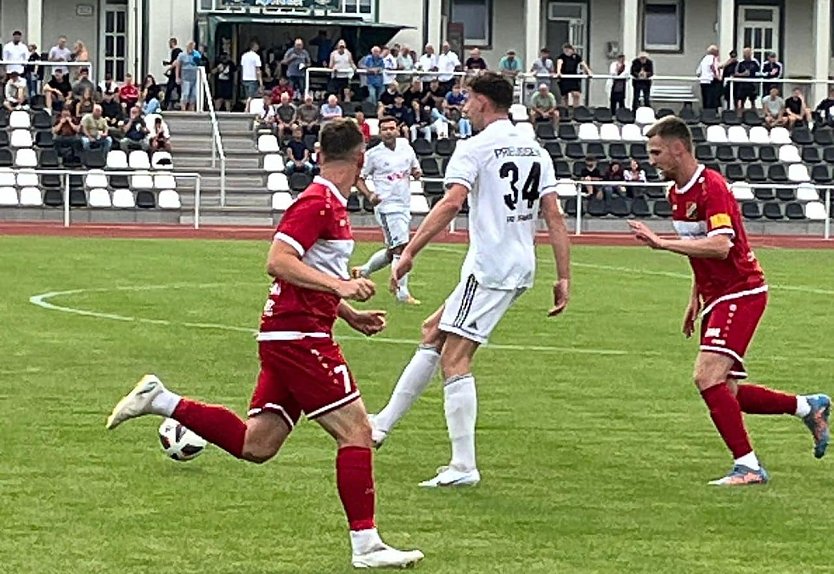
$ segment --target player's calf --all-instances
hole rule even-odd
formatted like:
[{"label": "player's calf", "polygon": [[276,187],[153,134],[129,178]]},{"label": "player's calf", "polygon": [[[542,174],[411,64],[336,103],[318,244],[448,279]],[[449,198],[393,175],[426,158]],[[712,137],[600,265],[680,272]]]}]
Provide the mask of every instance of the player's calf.
[{"label": "player's calf", "polygon": [[276,456],[292,429],[287,424],[280,415],[270,412],[263,412],[257,416],[249,419],[246,424],[247,427],[240,458],[256,464],[263,464]]}]

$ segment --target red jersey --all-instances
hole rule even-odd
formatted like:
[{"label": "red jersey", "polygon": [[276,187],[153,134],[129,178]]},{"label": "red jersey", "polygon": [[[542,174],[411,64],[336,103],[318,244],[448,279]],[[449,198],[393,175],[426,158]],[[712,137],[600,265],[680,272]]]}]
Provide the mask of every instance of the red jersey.
[{"label": "red jersey", "polygon": [[[316,177],[313,182],[286,211],[277,228],[274,239],[287,243],[297,251],[305,264],[331,276],[345,280],[349,279],[348,266],[354,245],[351,227],[346,207],[347,200],[332,183],[322,177]],[[272,286],[261,320],[259,340],[282,340],[296,338],[293,334],[329,335],[337,316],[337,311],[341,298],[333,294],[304,288],[276,279]]]},{"label": "red jersey", "polygon": [[120,98],[129,102],[132,101],[138,100],[139,96],[139,88],[134,84],[129,85],[125,84],[118,89],[118,91]]},{"label": "red jersey", "polygon": [[680,239],[699,239],[721,234],[729,236],[732,241],[732,246],[726,259],[689,258],[697,287],[707,311],[720,299],[734,298],[764,292],[767,288],[763,272],[755,256],[749,246],[738,205],[722,174],[700,165],[690,181],[681,188],[673,187],[668,195],[672,208],[673,225]]},{"label": "red jersey", "polygon": [[281,85],[280,84],[273,87],[270,94],[273,101],[277,103],[281,101],[281,96],[283,93],[287,93],[291,101],[294,96],[294,89],[291,84]]}]

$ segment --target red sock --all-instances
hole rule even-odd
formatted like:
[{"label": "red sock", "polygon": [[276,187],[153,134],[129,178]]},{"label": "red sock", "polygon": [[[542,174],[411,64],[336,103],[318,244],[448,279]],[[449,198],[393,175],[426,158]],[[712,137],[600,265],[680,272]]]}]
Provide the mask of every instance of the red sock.
[{"label": "red sock", "polygon": [[753,451],[743,420],[742,413],[737,400],[725,383],[720,383],[701,392],[702,398],[709,408],[710,414],[716,428],[735,459],[739,458]]},{"label": "red sock", "polygon": [[246,431],[246,423],[233,412],[223,406],[206,404],[183,398],[179,402],[171,417],[209,442],[221,448],[237,458],[241,458]]},{"label": "red sock", "polygon": [[337,472],[337,485],[339,494],[351,531],[365,530],[375,527],[374,515],[375,511],[375,493],[372,460],[372,452],[369,448],[350,446],[338,449],[336,462]]},{"label": "red sock", "polygon": [[742,412],[750,414],[772,415],[787,414],[792,415],[796,413],[797,405],[797,399],[796,395],[787,394],[769,389],[765,387],[749,384],[738,385],[736,397]]}]

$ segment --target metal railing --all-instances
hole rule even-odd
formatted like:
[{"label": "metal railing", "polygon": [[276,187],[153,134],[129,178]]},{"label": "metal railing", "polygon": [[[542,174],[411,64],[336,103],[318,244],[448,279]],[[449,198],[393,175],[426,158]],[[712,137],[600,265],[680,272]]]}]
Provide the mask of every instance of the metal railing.
[{"label": "metal railing", "polygon": [[[448,72],[424,71],[416,68],[411,70],[383,70],[383,72],[378,74],[373,74],[382,76],[384,74],[396,76],[409,76],[421,78],[425,77],[429,78],[443,76],[464,77],[469,76],[473,76],[474,72]],[[312,73],[334,77],[337,72],[342,73],[344,71],[338,71],[330,68],[322,67],[309,67],[305,69],[305,96],[310,93],[310,77]],[[369,75],[368,70],[363,68],[356,68],[353,72],[354,75]]]},{"label": "metal railing", "polygon": [[6,66],[34,66],[46,68],[43,74],[44,82],[48,82],[53,72],[53,69],[59,67],[67,68],[71,73],[74,68],[89,68],[89,79],[95,84],[97,84],[97,79],[95,75],[95,71],[93,62],[51,62],[47,60],[42,60],[31,62],[25,62],[9,61],[0,59],[0,69],[5,71]]},{"label": "metal railing", "polygon": [[212,153],[211,164],[212,169],[216,167],[218,156],[220,161],[220,197],[221,207],[225,207],[226,197],[226,156],[223,145],[219,124],[214,106],[207,71],[202,67],[198,67],[197,111],[202,113],[204,110],[204,104],[207,104],[212,131],[211,146]]}]

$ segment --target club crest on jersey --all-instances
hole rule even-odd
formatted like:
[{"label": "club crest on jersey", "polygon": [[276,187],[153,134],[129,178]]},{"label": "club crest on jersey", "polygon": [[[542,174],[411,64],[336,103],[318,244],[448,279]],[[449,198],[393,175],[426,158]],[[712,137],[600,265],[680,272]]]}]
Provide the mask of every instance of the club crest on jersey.
[{"label": "club crest on jersey", "polygon": [[698,214],[698,208],[697,203],[693,202],[687,202],[686,207],[686,218],[690,220],[697,220]]}]

